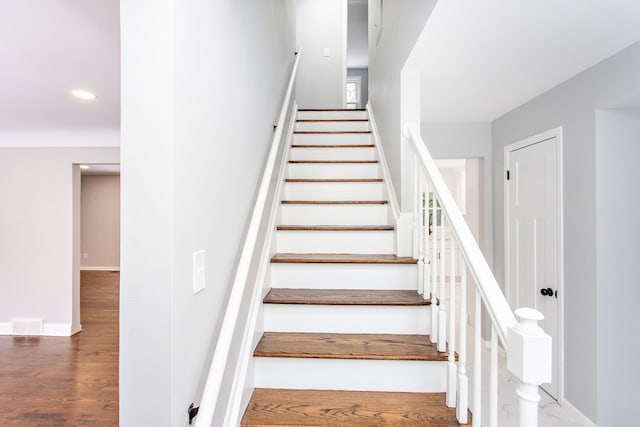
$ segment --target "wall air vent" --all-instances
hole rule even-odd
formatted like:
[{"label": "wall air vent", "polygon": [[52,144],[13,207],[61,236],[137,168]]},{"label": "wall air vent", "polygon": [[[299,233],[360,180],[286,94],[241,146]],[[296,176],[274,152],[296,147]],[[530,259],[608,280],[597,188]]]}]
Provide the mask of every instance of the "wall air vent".
[{"label": "wall air vent", "polygon": [[43,335],[43,318],[15,318],[11,320],[11,327],[12,335]]}]

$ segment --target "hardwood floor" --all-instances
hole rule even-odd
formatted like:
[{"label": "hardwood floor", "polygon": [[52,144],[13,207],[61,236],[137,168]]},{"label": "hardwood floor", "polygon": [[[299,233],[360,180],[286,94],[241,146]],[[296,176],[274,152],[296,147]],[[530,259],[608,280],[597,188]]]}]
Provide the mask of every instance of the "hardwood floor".
[{"label": "hardwood floor", "polygon": [[117,426],[119,410],[118,398],[119,318],[119,272],[81,272],[81,320],[83,331],[71,337],[18,337],[0,336],[0,426],[75,426],[94,427]]}]

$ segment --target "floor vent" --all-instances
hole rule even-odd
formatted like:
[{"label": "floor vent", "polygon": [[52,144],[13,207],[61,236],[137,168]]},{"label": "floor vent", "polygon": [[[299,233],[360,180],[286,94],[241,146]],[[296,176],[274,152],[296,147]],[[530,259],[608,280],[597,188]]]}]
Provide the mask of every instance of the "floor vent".
[{"label": "floor vent", "polygon": [[43,318],[15,318],[11,320],[11,329],[13,335],[42,335],[43,331]]}]

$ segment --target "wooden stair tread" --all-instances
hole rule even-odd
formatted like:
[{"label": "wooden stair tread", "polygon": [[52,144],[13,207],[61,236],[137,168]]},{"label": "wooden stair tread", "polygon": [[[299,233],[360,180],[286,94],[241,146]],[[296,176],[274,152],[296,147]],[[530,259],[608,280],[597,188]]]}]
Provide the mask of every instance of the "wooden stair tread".
[{"label": "wooden stair tread", "polygon": [[297,119],[296,122],[367,122],[370,120],[366,119]]},{"label": "wooden stair tread", "polygon": [[333,145],[325,144],[294,144],[290,146],[293,148],[373,148],[376,146],[373,144],[331,144]]},{"label": "wooden stair tread", "polygon": [[265,297],[263,302],[273,304],[296,304],[319,305],[363,305],[386,306],[417,306],[430,305],[430,300],[425,300],[414,290],[358,290],[354,289],[350,290],[340,289],[300,289],[272,288]]},{"label": "wooden stair tread", "polygon": [[328,263],[351,264],[416,264],[417,260],[410,257],[399,257],[389,254],[306,254],[284,253],[277,253],[271,259],[271,263]]},{"label": "wooden stair tread", "polygon": [[298,134],[302,135],[307,134],[328,135],[336,134],[371,134],[371,131],[294,131],[294,134]]},{"label": "wooden stair tread", "polygon": [[376,164],[380,162],[377,160],[289,160],[289,164]]},{"label": "wooden stair tread", "polygon": [[363,111],[366,111],[366,109],[341,109],[321,108],[317,108],[313,109],[299,109],[296,111],[311,112],[321,112],[325,111],[334,112],[334,111],[341,112]]},{"label": "wooden stair tread", "polygon": [[447,353],[437,351],[436,345],[431,342],[428,335],[374,334],[311,333],[303,332],[265,332],[253,353],[255,357],[304,358],[378,360],[447,361]]},{"label": "wooden stair tread", "polygon": [[321,178],[309,179],[305,179],[287,178],[284,182],[291,183],[379,183],[384,182],[382,178],[359,178],[337,179],[327,179]]},{"label": "wooden stair tread", "polygon": [[363,226],[351,225],[285,225],[280,225],[275,228],[279,231],[393,231],[395,228],[389,225],[367,225]]},{"label": "wooden stair tread", "polygon": [[326,205],[381,205],[388,204],[388,200],[282,200],[280,204],[303,204]]},{"label": "wooden stair tread", "polygon": [[447,427],[459,426],[456,417],[456,409],[446,407],[446,393],[424,393],[361,391],[268,389],[256,388],[253,393],[240,425],[244,427],[289,426],[331,426],[335,427],[398,426]]}]

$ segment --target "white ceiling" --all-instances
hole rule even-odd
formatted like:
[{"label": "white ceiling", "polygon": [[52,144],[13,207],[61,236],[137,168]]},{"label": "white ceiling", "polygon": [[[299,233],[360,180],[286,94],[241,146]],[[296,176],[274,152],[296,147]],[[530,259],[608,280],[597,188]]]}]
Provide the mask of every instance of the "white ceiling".
[{"label": "white ceiling", "polygon": [[444,0],[438,2],[410,57],[408,64],[421,69],[422,122],[485,122],[493,120],[639,40],[640,36],[640,0]]},{"label": "white ceiling", "polygon": [[[119,127],[120,119],[120,59],[119,0],[5,0],[0,2],[0,131],[30,129],[108,128]],[[98,96],[95,101],[82,101],[73,97],[70,92],[76,88],[90,90]]]}]

